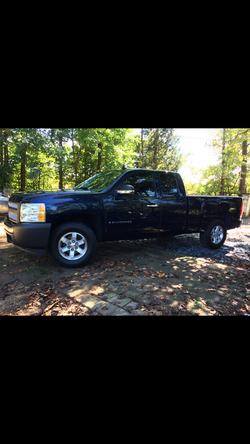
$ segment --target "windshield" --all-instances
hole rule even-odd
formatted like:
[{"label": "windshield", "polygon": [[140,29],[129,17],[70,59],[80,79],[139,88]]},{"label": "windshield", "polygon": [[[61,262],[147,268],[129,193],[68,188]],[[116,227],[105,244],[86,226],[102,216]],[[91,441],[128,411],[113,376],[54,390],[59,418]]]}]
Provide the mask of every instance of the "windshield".
[{"label": "windshield", "polygon": [[91,191],[100,192],[111,186],[114,181],[120,176],[121,176],[123,172],[117,170],[113,170],[115,171],[99,173],[80,184],[75,187],[76,190],[87,189]]}]

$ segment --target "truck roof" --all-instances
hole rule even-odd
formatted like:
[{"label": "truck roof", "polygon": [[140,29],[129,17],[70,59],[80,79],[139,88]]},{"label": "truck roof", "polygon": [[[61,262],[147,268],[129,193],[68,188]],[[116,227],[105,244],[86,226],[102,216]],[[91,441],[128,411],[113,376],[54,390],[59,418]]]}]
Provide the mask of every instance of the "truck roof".
[{"label": "truck roof", "polygon": [[180,174],[174,171],[161,170],[155,169],[151,169],[135,168],[126,168],[125,170],[124,168],[124,173],[130,171],[138,171],[142,172],[140,171],[151,172],[158,172],[167,173]]}]

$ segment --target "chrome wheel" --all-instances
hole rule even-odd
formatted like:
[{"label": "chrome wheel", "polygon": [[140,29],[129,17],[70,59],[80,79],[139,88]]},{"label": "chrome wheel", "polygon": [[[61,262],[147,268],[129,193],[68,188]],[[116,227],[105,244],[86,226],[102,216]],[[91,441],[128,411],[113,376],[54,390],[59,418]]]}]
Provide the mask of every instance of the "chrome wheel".
[{"label": "chrome wheel", "polygon": [[61,256],[65,259],[72,261],[80,259],[85,255],[88,249],[88,244],[86,238],[81,234],[77,232],[70,232],[65,234],[60,238],[60,239],[58,243],[58,250]]},{"label": "chrome wheel", "polygon": [[211,242],[216,245],[220,243],[223,239],[224,235],[224,231],[222,227],[218,225],[212,229],[212,230],[210,234]]}]

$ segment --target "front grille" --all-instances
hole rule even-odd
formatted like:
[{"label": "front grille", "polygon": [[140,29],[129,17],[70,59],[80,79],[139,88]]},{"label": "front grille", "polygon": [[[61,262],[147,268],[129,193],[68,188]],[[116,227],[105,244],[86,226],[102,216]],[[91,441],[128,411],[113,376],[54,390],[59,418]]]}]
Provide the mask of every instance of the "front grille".
[{"label": "front grille", "polygon": [[19,220],[19,205],[15,203],[9,202],[8,203],[9,210],[8,215],[9,218],[12,222],[17,223]]},{"label": "front grille", "polygon": [[15,221],[16,223],[17,219],[17,214],[14,214],[10,212],[8,214],[10,220]]},{"label": "front grille", "polygon": [[14,209],[18,209],[18,205],[10,202],[8,203],[8,207]]}]

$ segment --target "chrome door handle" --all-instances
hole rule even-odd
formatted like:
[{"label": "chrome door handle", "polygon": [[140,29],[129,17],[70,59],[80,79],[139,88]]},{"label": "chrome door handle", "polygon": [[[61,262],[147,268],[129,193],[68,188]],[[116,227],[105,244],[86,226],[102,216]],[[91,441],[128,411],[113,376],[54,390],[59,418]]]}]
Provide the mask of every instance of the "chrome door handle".
[{"label": "chrome door handle", "polygon": [[158,204],[153,204],[151,205],[147,205],[147,207],[154,208],[154,207],[158,207]]}]

